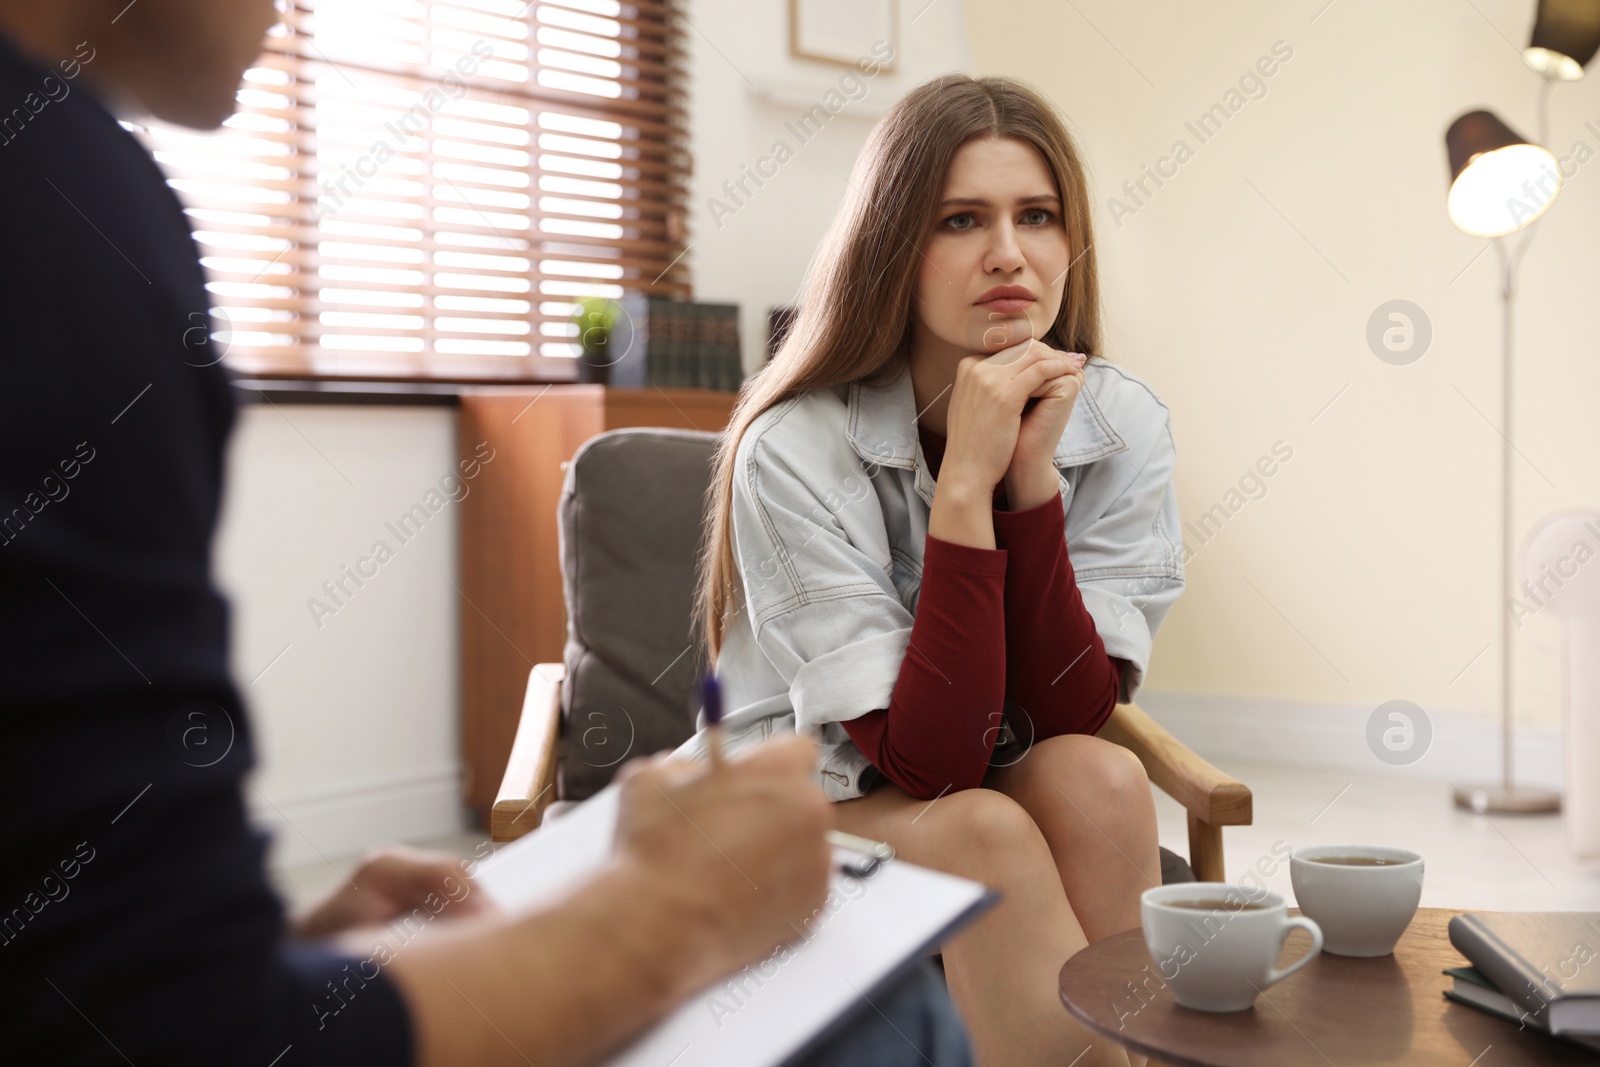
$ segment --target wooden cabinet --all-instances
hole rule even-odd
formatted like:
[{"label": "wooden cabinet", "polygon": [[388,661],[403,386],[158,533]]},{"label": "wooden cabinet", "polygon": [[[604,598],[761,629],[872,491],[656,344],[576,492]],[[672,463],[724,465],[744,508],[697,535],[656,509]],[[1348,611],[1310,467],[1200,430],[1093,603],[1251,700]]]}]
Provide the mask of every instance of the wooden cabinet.
[{"label": "wooden cabinet", "polygon": [[719,431],[726,427],[737,394],[693,389],[620,389],[595,384],[469,388],[461,393],[457,452],[463,460],[477,459],[481,467],[460,507],[460,609],[462,740],[467,801],[486,821],[512,744],[529,672],[536,663],[562,661],[566,635],[566,618],[558,555],[557,507],[567,462],[586,440],[608,430],[644,426]]}]

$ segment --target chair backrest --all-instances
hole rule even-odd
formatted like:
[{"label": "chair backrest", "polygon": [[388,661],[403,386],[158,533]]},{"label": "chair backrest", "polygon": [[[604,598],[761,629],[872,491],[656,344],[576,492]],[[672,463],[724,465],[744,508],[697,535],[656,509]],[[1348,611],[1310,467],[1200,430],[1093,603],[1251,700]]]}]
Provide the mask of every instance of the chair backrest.
[{"label": "chair backrest", "polygon": [[717,434],[666,428],[627,428],[601,433],[582,444],[568,465],[559,505],[559,552],[568,620],[557,792],[561,799],[582,800],[605,786],[626,759],[674,747],[692,735],[698,702],[693,692],[703,665],[692,641],[690,620],[694,567]]}]

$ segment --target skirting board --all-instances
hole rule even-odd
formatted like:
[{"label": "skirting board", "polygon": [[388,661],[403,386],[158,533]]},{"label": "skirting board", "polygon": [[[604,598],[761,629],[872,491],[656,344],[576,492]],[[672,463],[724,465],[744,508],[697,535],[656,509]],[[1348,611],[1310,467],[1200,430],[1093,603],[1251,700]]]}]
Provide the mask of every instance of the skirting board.
[{"label": "skirting board", "polygon": [[271,796],[247,785],[245,791],[253,823],[273,834],[267,864],[276,870],[359,853],[378,845],[443,836],[462,831],[468,826],[461,791],[459,764],[280,797]]},{"label": "skirting board", "polygon": [[[1239,760],[1257,763],[1395,774],[1462,785],[1496,783],[1501,780],[1501,725],[1495,720],[1458,710],[1426,709],[1433,735],[1425,752],[1413,763],[1397,767],[1380,760],[1367,745],[1367,725],[1374,707],[1295,702],[1279,699],[1141,690],[1135,701],[1195,753],[1214,761]],[[1560,789],[1564,779],[1561,731],[1554,728],[1517,726],[1513,738],[1514,782]]]}]

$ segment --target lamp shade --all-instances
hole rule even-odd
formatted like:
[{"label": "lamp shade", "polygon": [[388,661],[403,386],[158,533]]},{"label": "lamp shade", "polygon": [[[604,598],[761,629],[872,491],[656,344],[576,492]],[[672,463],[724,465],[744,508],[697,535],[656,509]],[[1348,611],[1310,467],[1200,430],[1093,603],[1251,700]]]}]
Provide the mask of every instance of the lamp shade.
[{"label": "lamp shade", "polygon": [[1540,0],[1529,45],[1523,50],[1526,62],[1548,78],[1564,81],[1573,81],[1583,77],[1586,66],[1600,48],[1600,0]]},{"label": "lamp shade", "polygon": [[1472,236],[1497,237],[1516,232],[1539,218],[1549,207],[1562,186],[1557,159],[1545,148],[1528,142],[1490,111],[1480,110],[1461,115],[1450,125],[1445,138],[1451,177],[1446,209],[1453,224]]}]

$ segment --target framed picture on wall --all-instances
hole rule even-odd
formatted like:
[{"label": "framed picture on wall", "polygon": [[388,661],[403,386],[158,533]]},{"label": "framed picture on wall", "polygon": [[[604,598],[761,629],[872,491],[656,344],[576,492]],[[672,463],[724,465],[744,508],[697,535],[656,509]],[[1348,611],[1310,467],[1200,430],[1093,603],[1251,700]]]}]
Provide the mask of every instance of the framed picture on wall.
[{"label": "framed picture on wall", "polygon": [[[852,67],[864,56],[872,55],[876,42],[885,41],[898,53],[897,28],[897,0],[789,0],[790,53],[792,57]],[[880,67],[885,71],[893,71],[892,61]]]}]

